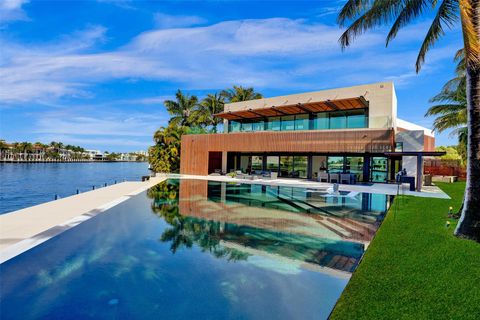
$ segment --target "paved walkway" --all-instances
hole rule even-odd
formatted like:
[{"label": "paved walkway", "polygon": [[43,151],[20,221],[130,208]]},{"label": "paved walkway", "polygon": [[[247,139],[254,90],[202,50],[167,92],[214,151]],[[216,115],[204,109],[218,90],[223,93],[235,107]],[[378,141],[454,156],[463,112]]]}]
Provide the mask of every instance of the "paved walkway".
[{"label": "paved walkway", "polygon": [[43,242],[56,235],[126,200],[130,197],[146,190],[152,186],[164,180],[166,177],[155,177],[146,182],[125,182],[83,193],[12,212],[6,214],[0,215],[0,263]]}]

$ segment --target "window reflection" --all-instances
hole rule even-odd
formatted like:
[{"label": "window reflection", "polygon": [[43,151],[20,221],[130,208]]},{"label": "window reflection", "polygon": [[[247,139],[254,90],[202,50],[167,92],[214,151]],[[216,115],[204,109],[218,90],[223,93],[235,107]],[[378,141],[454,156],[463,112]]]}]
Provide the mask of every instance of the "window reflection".
[{"label": "window reflection", "polygon": [[278,172],[279,164],[279,157],[277,156],[267,156],[267,168],[266,166],[267,171],[276,172]]},{"label": "window reflection", "polygon": [[[350,128],[364,128],[368,127],[368,109],[357,109],[353,110],[324,112],[313,114],[311,120],[308,114],[291,115],[279,117],[271,117],[264,119],[256,119],[234,120],[229,121],[229,132],[237,132],[262,131],[266,130],[271,131],[315,130],[341,129]],[[310,127],[310,121],[312,124]]]},{"label": "window reflection", "polygon": [[343,171],[343,161],[344,157],[334,157],[330,156],[328,157],[327,158],[327,169],[329,173],[342,173]]}]

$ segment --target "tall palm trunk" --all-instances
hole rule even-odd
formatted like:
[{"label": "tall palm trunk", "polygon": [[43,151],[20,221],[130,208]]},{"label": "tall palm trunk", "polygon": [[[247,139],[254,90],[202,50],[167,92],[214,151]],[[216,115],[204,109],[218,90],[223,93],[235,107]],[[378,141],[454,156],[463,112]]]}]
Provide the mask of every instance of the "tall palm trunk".
[{"label": "tall palm trunk", "polygon": [[[467,98],[468,128],[467,169],[467,177],[463,208],[460,220],[455,231],[456,236],[464,237],[480,241],[480,65],[471,63],[467,65]],[[471,1],[472,11],[474,16],[472,20],[476,34],[477,42],[480,38],[480,3],[477,1]]]}]

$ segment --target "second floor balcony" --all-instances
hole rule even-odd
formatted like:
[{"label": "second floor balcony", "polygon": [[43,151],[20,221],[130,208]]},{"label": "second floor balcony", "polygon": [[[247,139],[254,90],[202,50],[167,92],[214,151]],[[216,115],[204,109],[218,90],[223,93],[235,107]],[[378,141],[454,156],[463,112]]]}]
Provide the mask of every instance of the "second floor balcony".
[{"label": "second floor balcony", "polygon": [[[225,112],[215,115],[226,120],[224,130],[225,133],[264,131],[295,131],[318,130],[359,129],[364,129],[368,128],[377,129],[385,129],[392,128],[392,119],[391,115],[379,115],[377,108],[372,113],[369,107],[369,103],[362,97],[348,99],[336,100],[330,100],[318,102],[303,103],[291,104],[287,101],[284,105],[278,106],[247,108],[230,110],[227,108]],[[379,108],[382,110],[380,114],[388,112],[389,108]]]}]

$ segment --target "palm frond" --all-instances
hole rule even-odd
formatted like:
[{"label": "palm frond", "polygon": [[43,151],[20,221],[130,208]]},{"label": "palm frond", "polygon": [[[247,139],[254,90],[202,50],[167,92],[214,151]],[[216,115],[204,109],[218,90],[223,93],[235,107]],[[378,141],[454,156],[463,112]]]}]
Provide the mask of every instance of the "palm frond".
[{"label": "palm frond", "polygon": [[345,26],[346,22],[364,13],[366,9],[368,9],[371,4],[371,0],[348,0],[342,8],[337,19],[337,23],[342,27]]},{"label": "palm frond", "polygon": [[339,41],[343,50],[344,49],[349,46],[356,37],[373,28],[390,22],[391,20],[396,19],[403,6],[403,0],[375,0],[369,9],[351,24],[341,36]]},{"label": "palm frond", "polygon": [[464,140],[466,142],[467,135],[468,131],[468,129],[466,126],[462,126],[454,129],[449,133],[449,136],[458,136],[459,141],[461,144]]},{"label": "palm frond", "polygon": [[[458,86],[453,88],[456,90],[450,90],[450,87],[446,87],[444,86],[441,92],[437,94],[437,95],[430,99],[430,102],[455,102],[464,105],[466,105],[466,91],[465,93],[466,87],[464,86]],[[461,84],[461,79],[460,82]]]},{"label": "palm frond", "polygon": [[461,111],[465,109],[465,105],[455,104],[444,104],[440,105],[436,105],[429,108],[426,113],[425,116],[443,115],[446,114],[456,114]]},{"label": "palm frond", "polygon": [[400,29],[408,24],[414,19],[423,13],[424,9],[430,4],[425,1],[411,0],[407,0],[404,5],[404,7],[401,11],[396,20],[392,26],[387,36],[386,41],[386,45],[387,47],[390,41],[394,39],[398,33]]},{"label": "palm frond", "polygon": [[465,125],[465,122],[461,121],[458,117],[453,114],[446,114],[436,118],[433,123],[433,129],[438,132],[440,133],[448,129],[454,128]]},{"label": "palm frond", "polygon": [[453,24],[458,20],[457,11],[458,0],[443,0],[440,6],[434,19],[433,20],[429,29],[420,48],[419,53],[417,57],[416,64],[416,72],[419,72],[425,60],[425,56],[439,38],[444,35],[444,26],[447,26],[448,28],[452,28]]}]

